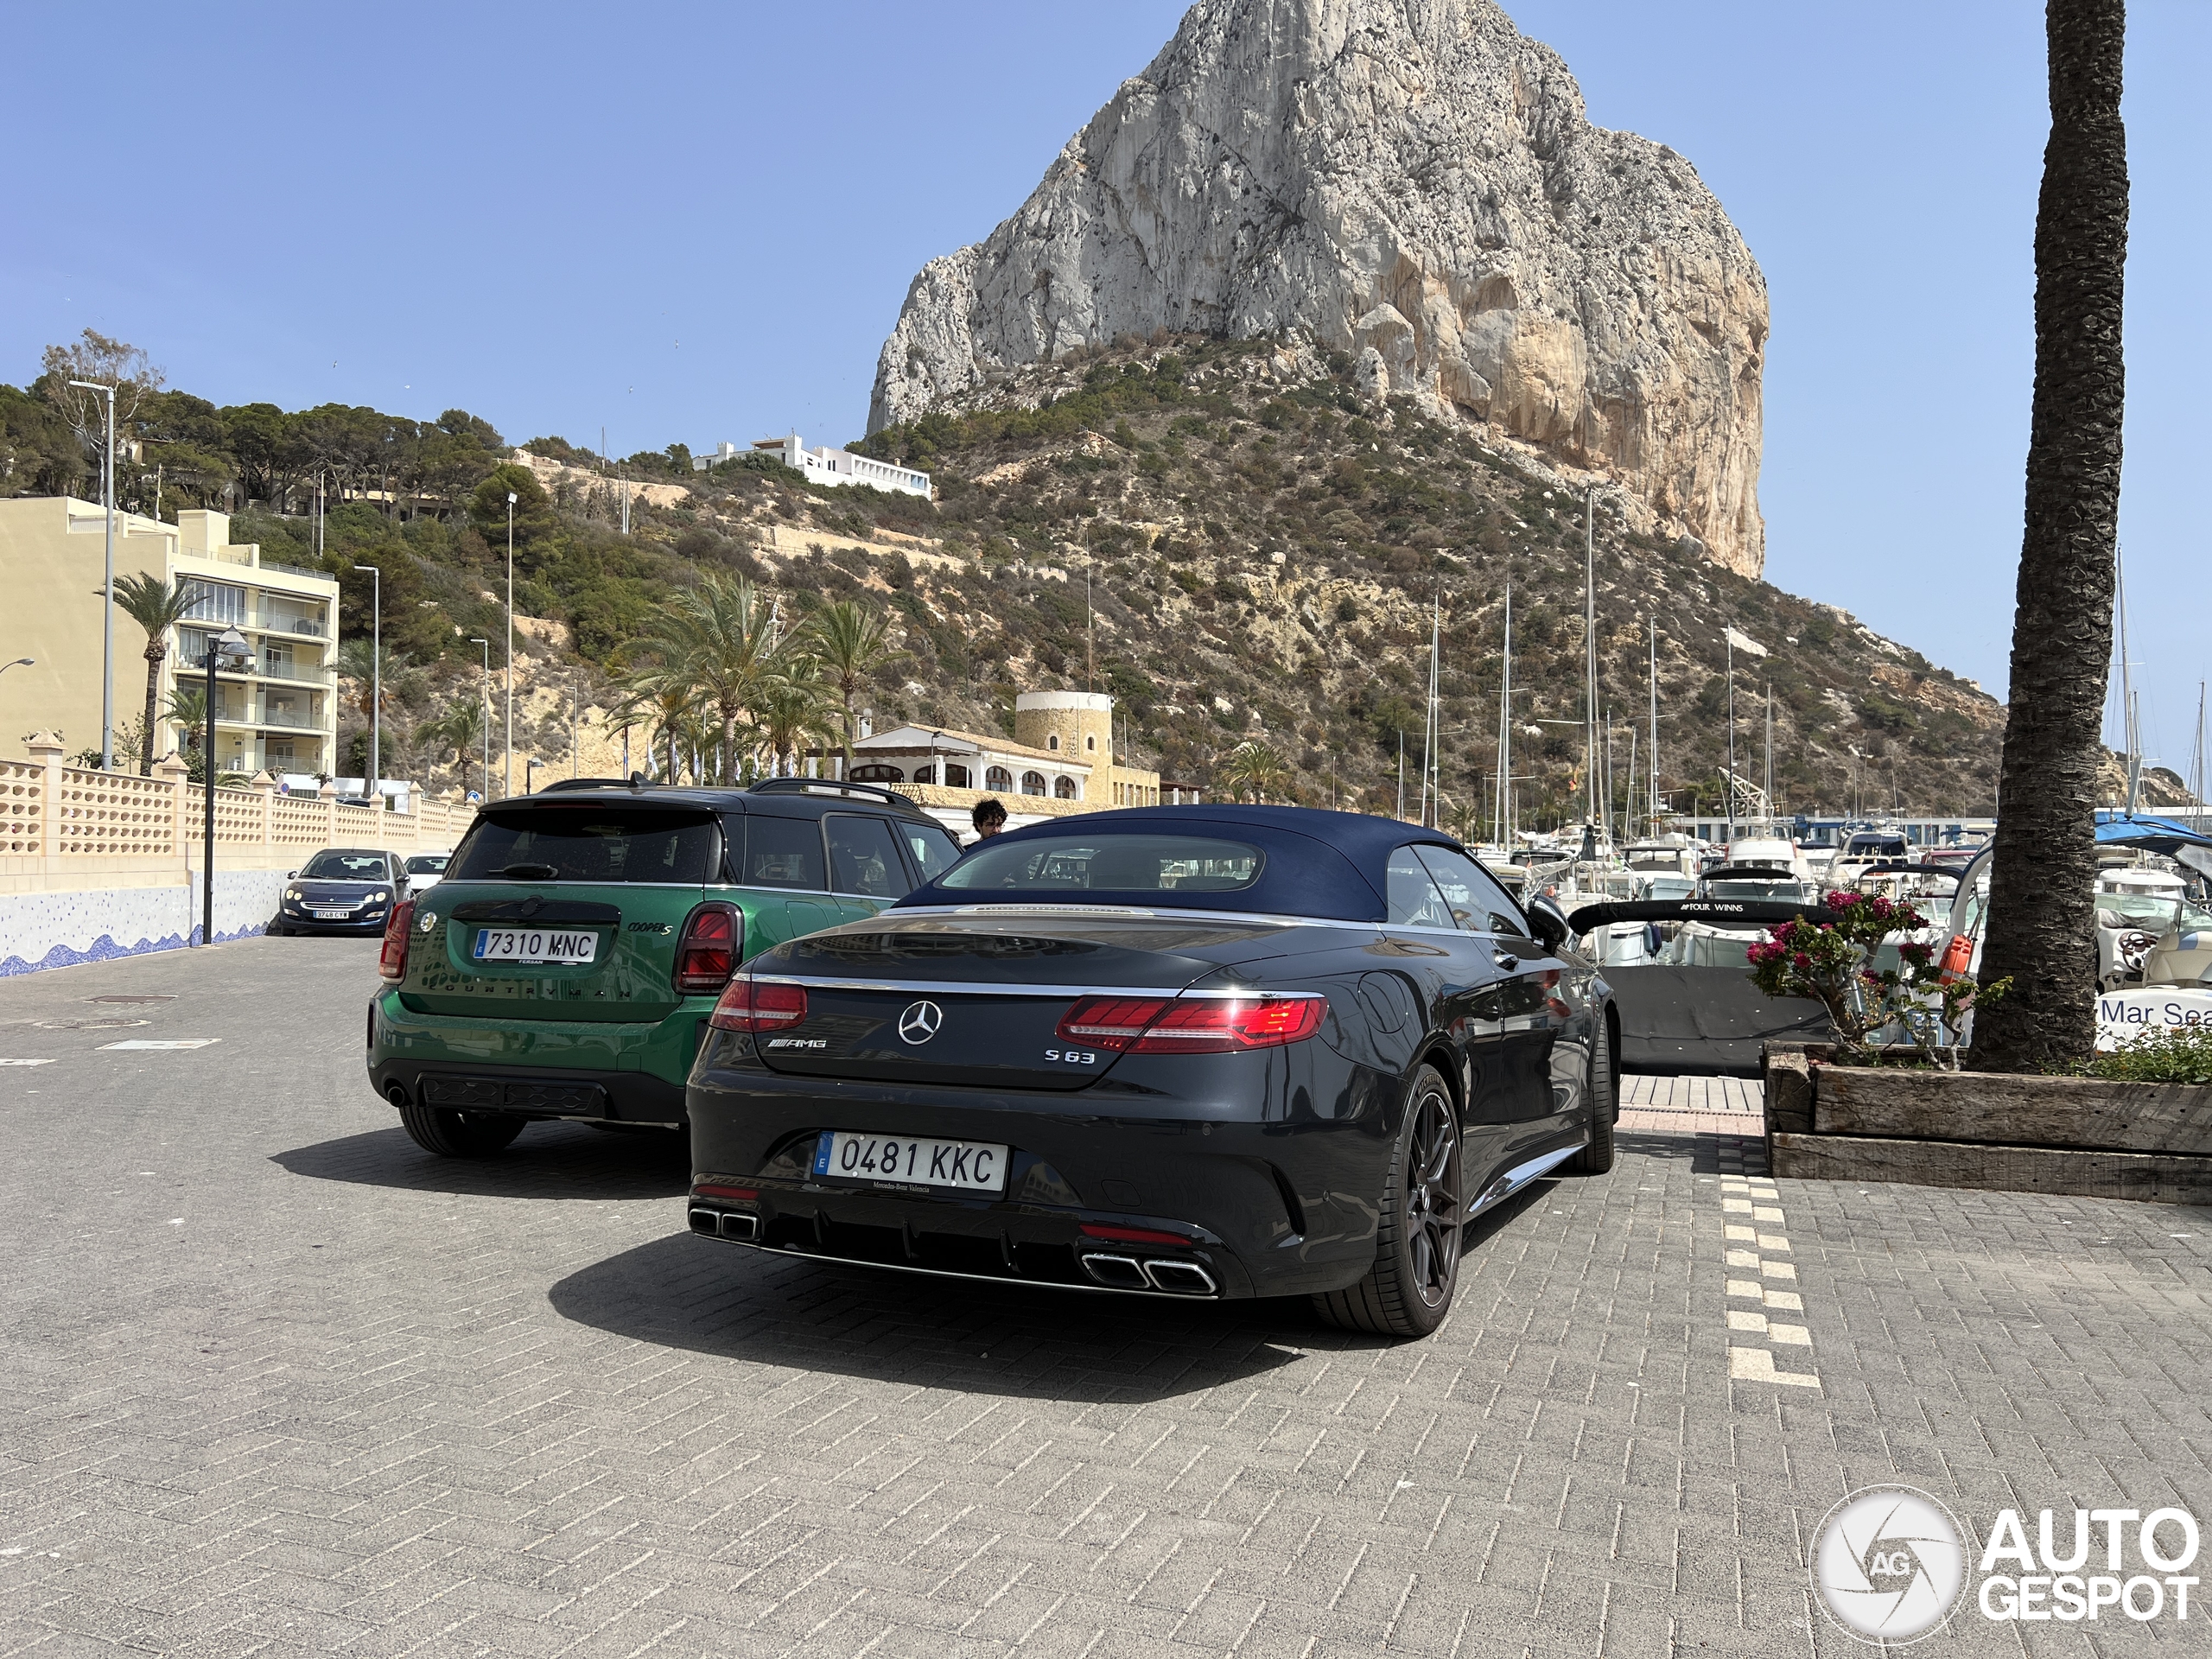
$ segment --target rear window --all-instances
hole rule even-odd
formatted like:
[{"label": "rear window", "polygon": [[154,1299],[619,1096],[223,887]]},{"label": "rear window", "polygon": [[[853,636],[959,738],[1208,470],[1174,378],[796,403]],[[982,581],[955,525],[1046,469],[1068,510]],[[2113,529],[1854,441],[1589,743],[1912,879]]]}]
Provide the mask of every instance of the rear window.
[{"label": "rear window", "polygon": [[448,861],[448,856],[444,855],[418,855],[411,857],[406,861],[406,869],[409,874],[442,874]]},{"label": "rear window", "polygon": [[824,870],[823,839],[819,821],[814,818],[788,818],[748,814],[744,821],[744,852],[739,874],[741,886],[777,887],[822,892],[829,889]]},{"label": "rear window", "polygon": [[948,890],[1043,894],[1073,892],[1154,893],[1231,892],[1250,888],[1259,878],[1265,857],[1259,848],[1231,841],[1175,835],[1102,834],[1093,831],[1083,835],[982,845],[943,877],[938,885]]},{"label": "rear window", "polygon": [[589,807],[502,813],[485,818],[473,831],[447,874],[451,879],[618,883],[704,884],[713,878],[719,846],[719,832],[713,818],[594,804]]}]

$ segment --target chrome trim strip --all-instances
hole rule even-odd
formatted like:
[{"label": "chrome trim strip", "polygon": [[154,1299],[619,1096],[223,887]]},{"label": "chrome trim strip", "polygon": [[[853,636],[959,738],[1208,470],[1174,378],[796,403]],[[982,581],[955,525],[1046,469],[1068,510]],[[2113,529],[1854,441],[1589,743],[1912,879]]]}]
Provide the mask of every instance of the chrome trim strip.
[{"label": "chrome trim strip", "polygon": [[1109,918],[1138,918],[1152,921],[1201,920],[1283,927],[1316,926],[1370,931],[1382,930],[1385,923],[1330,918],[1313,918],[1272,912],[1230,912],[1173,907],[1149,911],[1104,906],[1074,905],[1055,906],[1006,904],[954,906],[895,906],[887,908],[876,919],[895,919],[909,916],[969,917],[999,915],[1014,916],[1046,914],[1058,917],[1100,916]]},{"label": "chrome trim strip", "polygon": [[1090,996],[1144,997],[1167,999],[1211,997],[1233,999],[1274,995],[1287,997],[1304,997],[1321,995],[1313,991],[1269,991],[1248,988],[1186,988],[1149,987],[1039,985],[982,982],[891,981],[817,977],[779,974],[757,974],[747,976],[756,983],[789,984],[811,988],[887,992],[899,995],[1020,996],[1053,999],[1071,999]]},{"label": "chrome trim strip", "polygon": [[1551,1170],[1582,1149],[1579,1147],[1570,1147],[1538,1156],[1508,1171],[1468,1210],[1465,1219],[1470,1220]]},{"label": "chrome trim strip", "polygon": [[1113,1295],[1141,1296],[1157,1300],[1171,1300],[1186,1302],[1193,1299],[1187,1294],[1166,1293],[1150,1289],[1123,1289],[1101,1285],[1072,1283],[1006,1275],[978,1274],[898,1263],[888,1263],[779,1247],[716,1236],[715,1242],[733,1243],[738,1247],[796,1259],[867,1268],[1007,1286]]}]

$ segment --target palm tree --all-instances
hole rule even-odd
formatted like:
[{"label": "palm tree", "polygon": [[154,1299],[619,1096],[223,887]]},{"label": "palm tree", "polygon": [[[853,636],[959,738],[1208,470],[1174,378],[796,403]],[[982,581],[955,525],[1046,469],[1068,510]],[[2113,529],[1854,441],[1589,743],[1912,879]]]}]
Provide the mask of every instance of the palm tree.
[{"label": "palm tree", "polygon": [[1233,749],[1217,770],[1217,781],[1230,788],[1233,799],[1240,801],[1249,788],[1255,804],[1262,804],[1268,791],[1281,792],[1288,778],[1287,769],[1270,748],[1257,740],[1247,740]]},{"label": "palm tree", "polygon": [[626,684],[625,715],[633,711],[646,728],[648,756],[658,748],[665,749],[666,761],[664,781],[674,783],[679,773],[679,745],[690,743],[700,704],[699,690],[681,671],[651,664],[632,671]]},{"label": "palm tree", "polygon": [[756,730],[769,753],[771,771],[779,776],[787,755],[796,769],[798,753],[811,738],[827,741],[835,735],[829,720],[830,689],[822,677],[820,665],[812,657],[799,656],[787,660],[781,673],[757,697],[754,712]]},{"label": "palm tree", "polygon": [[473,693],[454,696],[443,714],[425,725],[425,734],[454,751],[456,768],[465,783],[467,767],[478,754],[488,722],[488,712],[480,694]]},{"label": "palm tree", "polygon": [[140,772],[151,775],[157,719],[156,708],[161,666],[169,650],[169,630],[189,615],[198,601],[182,586],[151,575],[134,573],[116,578],[112,593],[117,607],[143,628],[148,639],[143,653],[147,664],[143,721],[140,737]]},{"label": "palm tree", "polygon": [[667,671],[683,676],[719,716],[723,767],[733,766],[739,723],[773,671],[779,649],[773,637],[771,609],[745,576],[704,574],[698,588],[677,593],[660,630],[639,642],[643,648],[658,657]]},{"label": "palm tree", "polygon": [[2012,980],[2011,994],[1977,1015],[1973,1047],[1980,1069],[2028,1072],[2089,1054],[2094,1034],[2094,810],[2111,644],[2124,404],[2122,328],[2129,191],[2121,105],[2125,0],[2048,0],[2046,19],[2051,119],[2036,225],[2035,364],[2026,478],[2025,528],[2018,579],[2011,678],[1982,981]]},{"label": "palm tree", "polygon": [[810,650],[817,656],[838,693],[842,713],[843,760],[848,772],[853,764],[854,695],[862,679],[875,670],[903,658],[907,654],[896,648],[890,636],[890,620],[886,613],[845,599],[823,605],[807,619],[804,630]]}]

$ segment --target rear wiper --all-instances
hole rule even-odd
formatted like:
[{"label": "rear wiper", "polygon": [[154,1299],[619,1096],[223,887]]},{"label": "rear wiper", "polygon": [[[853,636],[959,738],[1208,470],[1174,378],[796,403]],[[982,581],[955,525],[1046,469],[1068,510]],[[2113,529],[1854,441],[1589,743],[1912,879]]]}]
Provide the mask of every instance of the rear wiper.
[{"label": "rear wiper", "polygon": [[556,878],[559,873],[556,867],[541,863],[521,862],[511,864],[492,873],[497,876],[508,879],[543,880]]}]

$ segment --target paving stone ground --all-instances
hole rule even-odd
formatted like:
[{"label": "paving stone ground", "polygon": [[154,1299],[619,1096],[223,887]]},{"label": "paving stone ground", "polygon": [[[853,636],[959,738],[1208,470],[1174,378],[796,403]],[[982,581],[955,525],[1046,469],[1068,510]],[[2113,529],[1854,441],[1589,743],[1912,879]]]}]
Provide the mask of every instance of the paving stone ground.
[{"label": "paving stone ground", "polygon": [[[0,982],[0,1059],[52,1062],[0,1067],[0,1654],[1116,1656],[1836,1655],[1864,1651],[1814,1606],[1804,1564],[1815,1529],[1847,1491],[1888,1481],[1925,1488],[1981,1530],[2002,1508],[2180,1505],[2212,1522],[2207,1408],[2212,1211],[2081,1200],[1764,1179],[1755,1139],[1631,1135],[1611,1175],[1547,1182],[1479,1229],[1452,1321],[1431,1341],[1396,1344],[1332,1332],[1286,1305],[1166,1306],[875,1275],[755,1255],[685,1231],[682,1154],[653,1141],[541,1125],[499,1160],[459,1165],[420,1154],[365,1087],[358,1055],[373,943],[258,940]],[[1991,1624],[1968,1608],[1917,1652],[2077,1655],[2203,1651],[2212,1623]],[[103,1051],[107,1041],[212,1038],[198,1050]]]}]

